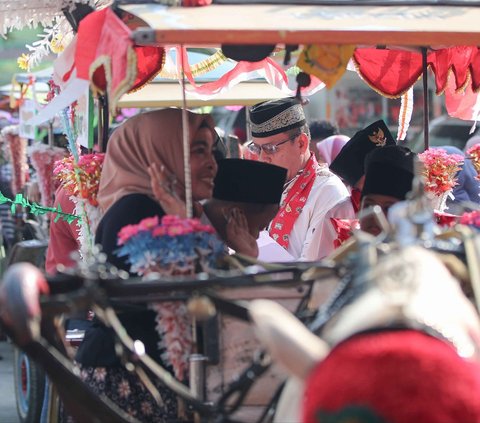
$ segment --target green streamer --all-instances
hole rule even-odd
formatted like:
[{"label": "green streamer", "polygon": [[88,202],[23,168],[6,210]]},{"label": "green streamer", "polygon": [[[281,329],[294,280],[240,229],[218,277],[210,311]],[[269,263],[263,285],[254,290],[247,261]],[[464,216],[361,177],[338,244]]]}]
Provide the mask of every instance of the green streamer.
[{"label": "green streamer", "polygon": [[31,213],[35,215],[43,215],[47,213],[53,213],[55,217],[54,218],[54,223],[61,219],[65,221],[70,224],[76,219],[81,220],[81,217],[76,215],[63,212],[59,203],[56,208],[49,207],[45,207],[37,203],[33,202],[32,203],[20,193],[16,195],[14,201],[4,196],[0,190],[0,204],[11,203],[10,209],[12,214],[15,214],[16,210],[16,206],[19,205],[25,208],[29,208]]}]

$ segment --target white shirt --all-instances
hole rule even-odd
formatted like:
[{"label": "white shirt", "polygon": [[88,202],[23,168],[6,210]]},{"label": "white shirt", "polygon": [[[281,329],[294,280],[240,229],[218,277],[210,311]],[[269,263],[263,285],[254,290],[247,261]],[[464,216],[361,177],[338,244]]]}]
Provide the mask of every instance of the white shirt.
[{"label": "white shirt", "polygon": [[265,262],[288,262],[296,260],[292,256],[269,235],[268,231],[264,230],[265,231],[261,231],[257,240],[258,252],[259,250],[258,260]]},{"label": "white shirt", "polygon": [[[334,241],[338,236],[329,218],[355,219],[355,215],[348,191],[343,182],[324,165],[318,165],[315,181],[304,206],[294,225],[289,237],[289,245],[287,250],[296,260],[307,261],[321,260],[334,250]],[[298,175],[286,184],[282,200],[288,191],[288,187],[294,183]]]}]

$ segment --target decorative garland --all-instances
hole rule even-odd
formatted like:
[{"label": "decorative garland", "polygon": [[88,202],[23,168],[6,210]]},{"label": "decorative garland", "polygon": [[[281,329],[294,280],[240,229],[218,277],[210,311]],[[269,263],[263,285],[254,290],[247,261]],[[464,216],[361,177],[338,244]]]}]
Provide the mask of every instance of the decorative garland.
[{"label": "decorative garland", "polygon": [[16,214],[16,206],[19,205],[25,208],[29,208],[31,213],[38,216],[43,215],[49,212],[54,214],[55,216],[53,221],[56,222],[60,219],[72,223],[75,219],[82,220],[79,216],[63,212],[60,205],[57,206],[57,208],[47,207],[41,205],[37,203],[33,202],[32,203],[20,193],[16,195],[14,200],[8,199],[10,198],[4,196],[0,190],[0,204],[11,203],[10,209],[12,214]]},{"label": "decorative garland", "polygon": [[59,184],[53,177],[53,172],[55,163],[66,155],[66,150],[58,147],[49,146],[41,143],[36,143],[29,147],[28,150],[31,162],[36,171],[41,197],[42,203],[49,207],[53,205],[55,192],[59,185]]},{"label": "decorative garland", "polygon": [[429,149],[417,156],[423,164],[424,168],[423,173],[426,179],[425,184],[425,191],[430,192],[436,195],[440,195],[453,189],[456,185],[456,174],[460,169],[460,165],[464,162],[464,157],[458,154],[448,154],[445,149],[437,148]]},{"label": "decorative garland", "polygon": [[460,217],[459,222],[461,224],[469,226],[477,230],[477,232],[480,228],[480,211],[474,211],[470,212],[466,212]]},{"label": "decorative garland", "polygon": [[80,156],[78,161],[71,155],[55,162],[53,173],[62,184],[64,189],[69,195],[87,200],[94,207],[98,206],[97,196],[99,188],[101,173],[105,154],[101,153],[94,153]]},{"label": "decorative garland", "polygon": [[21,192],[26,184],[26,177],[28,170],[26,150],[27,150],[27,140],[19,136],[19,125],[11,125],[6,127],[1,130],[1,134],[7,142],[7,146],[10,154],[12,169],[12,176],[11,187],[14,194]]},{"label": "decorative garland", "polygon": [[476,144],[470,148],[466,151],[468,160],[469,159],[471,159],[473,165],[477,173],[476,179],[480,181],[480,144]]},{"label": "decorative garland", "polygon": [[460,166],[464,161],[464,157],[458,154],[448,154],[444,149],[438,148],[433,149],[429,149],[418,155],[419,160],[423,163],[424,168],[422,173],[425,178],[425,191],[432,196],[432,205],[435,211],[443,212],[446,208],[446,202],[448,196],[453,197],[452,192],[453,188],[457,185],[457,180],[456,173],[460,170]]},{"label": "decorative garland", "polygon": [[10,31],[17,29],[43,27],[43,33],[37,35],[39,39],[26,47],[30,53],[22,55],[19,59],[19,64],[22,69],[29,69],[36,66],[46,57],[51,53],[57,54],[61,52],[65,46],[69,44],[73,36],[72,28],[63,14],[62,10],[73,10],[77,3],[89,4],[95,9],[106,6],[112,1],[110,0],[29,0],[27,1],[8,1],[7,9],[0,4],[0,33],[5,34]]},{"label": "decorative garland", "polygon": [[[196,77],[207,73],[217,68],[227,60],[221,50],[219,50],[209,57],[196,64],[191,65],[192,76]],[[159,73],[158,76],[168,79],[179,79],[180,76],[176,69],[172,70],[168,69],[171,64],[167,58],[166,60],[166,64]],[[168,57],[168,54],[165,55]]]},{"label": "decorative garland", "polygon": [[[68,141],[68,148],[71,154],[69,157],[58,157],[52,167],[50,174],[56,176],[56,180],[61,183],[75,205],[74,212],[82,218],[77,223],[78,242],[81,257],[86,258],[93,254],[95,242],[94,237],[96,228],[101,218],[101,212],[98,207],[97,196],[104,155],[100,154],[93,154],[80,156],[78,146],[76,142],[79,132],[76,112],[77,102],[75,102],[60,112],[60,116],[65,134]],[[51,100],[60,93],[60,87],[50,80],[50,90],[47,96],[47,102]]]},{"label": "decorative garland", "polygon": [[[131,264],[130,271],[143,276],[152,273],[158,273],[162,276],[192,275],[216,267],[216,263],[225,251],[225,246],[216,235],[212,226],[202,225],[198,219],[182,219],[176,216],[166,215],[160,222],[158,217],[147,218],[142,220],[139,224],[126,226],[121,229],[118,235],[118,243],[120,247],[116,254],[121,257],[127,257],[127,263]],[[166,364],[171,365],[174,370],[175,377],[181,381],[185,380],[188,374],[188,358],[193,349],[193,341],[191,325],[191,319],[184,303],[176,301],[155,303],[150,306],[156,313],[156,329],[160,339],[158,347]]]},{"label": "decorative garland", "polygon": [[104,157],[104,153],[95,153],[80,156],[77,162],[72,155],[56,162],[53,172],[75,205],[75,213],[82,216],[82,224],[78,226],[78,238],[82,257],[84,257],[93,251],[94,243],[94,235],[102,214],[98,205],[97,197]]}]

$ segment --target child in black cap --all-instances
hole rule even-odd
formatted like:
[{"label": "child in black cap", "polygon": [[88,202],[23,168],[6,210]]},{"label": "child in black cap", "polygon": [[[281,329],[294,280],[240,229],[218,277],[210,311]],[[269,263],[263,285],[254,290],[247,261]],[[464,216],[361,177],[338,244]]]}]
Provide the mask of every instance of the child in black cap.
[{"label": "child in black cap", "polygon": [[[414,163],[415,153],[405,147],[397,146],[389,146],[379,149],[375,149],[366,156],[365,161],[365,179],[362,191],[361,210],[377,205],[381,207],[385,215],[387,215],[389,208],[397,202],[405,200],[407,194],[412,188],[412,184],[414,176]],[[361,229],[373,235],[377,235],[382,231],[376,220],[373,216],[361,219],[360,223]]]},{"label": "child in black cap", "polygon": [[[223,240],[234,250],[255,257],[259,256],[256,241],[260,232],[267,227],[269,223],[278,211],[287,172],[284,168],[256,161],[240,159],[226,159],[218,161],[218,169],[214,184],[213,197],[203,204],[204,213]],[[251,237],[249,239],[241,234],[243,226],[247,229]]]},{"label": "child in black cap", "polygon": [[397,145],[387,126],[383,120],[379,120],[359,131],[350,139],[330,165],[330,170],[341,178],[347,184],[352,188],[352,201],[355,211],[358,211],[360,198],[359,194],[363,187],[364,165],[365,157],[372,151],[387,146],[392,146]]}]

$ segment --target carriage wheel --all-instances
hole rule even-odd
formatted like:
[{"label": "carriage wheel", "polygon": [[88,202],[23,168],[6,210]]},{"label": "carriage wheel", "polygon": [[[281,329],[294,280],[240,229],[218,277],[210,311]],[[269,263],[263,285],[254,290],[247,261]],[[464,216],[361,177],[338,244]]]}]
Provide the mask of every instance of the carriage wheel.
[{"label": "carriage wheel", "polygon": [[44,396],[45,382],[45,375],[43,369],[39,368],[24,352],[14,347],[14,373],[15,391],[17,411],[21,423],[35,423],[40,421]]}]

